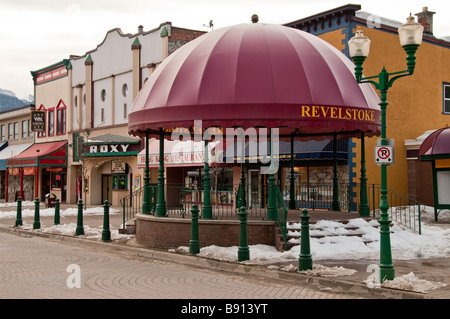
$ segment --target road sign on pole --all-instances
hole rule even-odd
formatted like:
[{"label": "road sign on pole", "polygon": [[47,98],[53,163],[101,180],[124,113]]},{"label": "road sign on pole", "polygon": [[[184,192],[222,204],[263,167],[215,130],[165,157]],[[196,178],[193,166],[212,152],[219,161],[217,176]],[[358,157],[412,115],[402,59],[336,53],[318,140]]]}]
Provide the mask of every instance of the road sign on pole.
[{"label": "road sign on pole", "polygon": [[379,165],[393,165],[394,163],[394,147],[389,145],[381,146],[377,145],[376,147],[375,145],[375,163]]}]

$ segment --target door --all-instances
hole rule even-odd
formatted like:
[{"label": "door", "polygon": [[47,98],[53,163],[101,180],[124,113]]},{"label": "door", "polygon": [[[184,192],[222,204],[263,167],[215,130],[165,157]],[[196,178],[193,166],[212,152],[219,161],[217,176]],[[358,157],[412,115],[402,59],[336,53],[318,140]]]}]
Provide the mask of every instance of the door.
[{"label": "door", "polygon": [[103,204],[106,199],[111,205],[112,201],[112,176],[110,175],[102,175],[102,202]]}]

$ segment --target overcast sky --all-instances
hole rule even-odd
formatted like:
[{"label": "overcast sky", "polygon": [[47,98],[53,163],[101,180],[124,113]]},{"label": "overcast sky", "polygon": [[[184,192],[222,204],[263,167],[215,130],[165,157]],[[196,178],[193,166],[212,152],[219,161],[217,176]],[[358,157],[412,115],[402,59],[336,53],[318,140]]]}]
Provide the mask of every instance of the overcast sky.
[{"label": "overcast sky", "polygon": [[418,13],[425,6],[436,13],[434,17],[434,35],[438,37],[450,36],[450,0],[371,0],[349,1],[323,0],[139,0],[0,0],[0,88],[13,91],[20,98],[33,94],[33,85],[30,71],[34,71],[65,59],[71,55],[82,55],[102,42],[108,30],[118,27],[125,33],[136,33],[138,25],[143,25],[145,31],[157,28],[162,22],[171,21],[173,26],[206,31],[211,30],[205,26],[213,19],[214,29],[241,23],[250,23],[250,16],[255,13],[259,15],[260,22],[282,24],[300,19],[350,3],[362,5],[362,10],[390,19],[405,22],[409,12]]}]

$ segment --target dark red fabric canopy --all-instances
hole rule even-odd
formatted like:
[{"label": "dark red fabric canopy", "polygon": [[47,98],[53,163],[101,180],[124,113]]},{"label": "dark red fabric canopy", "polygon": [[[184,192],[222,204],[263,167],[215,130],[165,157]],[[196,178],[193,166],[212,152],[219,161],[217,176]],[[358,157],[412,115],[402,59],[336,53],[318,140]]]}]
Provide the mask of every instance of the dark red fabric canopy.
[{"label": "dark red fabric canopy", "polygon": [[425,159],[433,159],[437,156],[446,156],[450,157],[450,127],[445,127],[447,128],[442,128],[435,131],[428,136],[423,142],[419,150],[419,156]]},{"label": "dark red fabric canopy", "polygon": [[210,32],[186,44],[163,61],[149,78],[135,100],[129,116],[128,128],[130,134],[144,136],[147,129],[154,132],[162,128],[169,130],[176,127],[188,128],[194,126],[194,120],[201,120],[203,128],[218,126],[223,128],[240,127],[280,127],[280,133],[288,133],[295,130],[300,133],[315,134],[364,131],[370,136],[379,134],[380,127],[378,97],[370,84],[358,85],[353,74],[354,65],[345,55],[323,40],[306,32],[278,25],[256,23],[235,25]]}]

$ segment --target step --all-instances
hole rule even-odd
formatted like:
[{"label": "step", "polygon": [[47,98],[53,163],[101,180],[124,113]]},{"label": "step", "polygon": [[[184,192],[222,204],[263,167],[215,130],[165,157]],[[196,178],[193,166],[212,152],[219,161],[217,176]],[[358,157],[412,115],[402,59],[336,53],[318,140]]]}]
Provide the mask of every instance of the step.
[{"label": "step", "polygon": [[[343,236],[352,237],[359,237],[361,238],[364,234],[364,232],[360,231],[358,226],[351,225],[347,225],[350,220],[330,220],[330,222],[334,222],[339,223],[343,225],[343,227],[338,227],[342,230],[339,232],[332,233],[332,228],[318,226],[315,221],[311,222],[309,231],[310,235],[310,238],[330,238],[331,242],[333,242],[333,237]],[[287,245],[286,249],[288,250],[297,245],[300,245],[301,231],[301,226],[300,222],[296,221],[289,221],[287,228]],[[277,228],[277,242],[276,246],[279,251],[284,251],[284,241],[279,228]],[[373,242],[370,240],[363,240],[363,243],[367,245],[367,244]],[[373,225],[371,226],[376,228],[380,225]],[[365,220],[369,221],[373,219],[369,218]],[[295,223],[295,227],[293,226]]]}]

